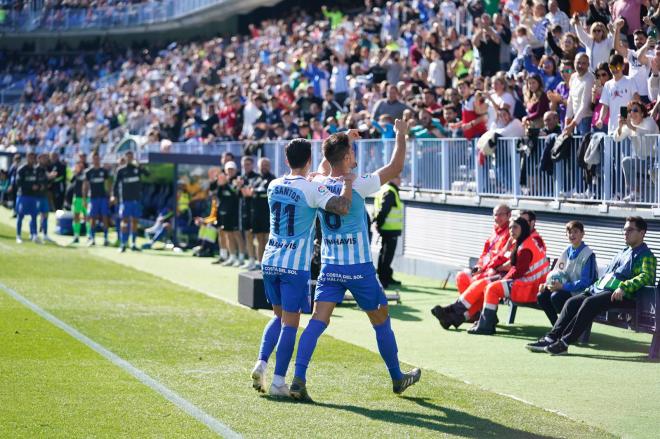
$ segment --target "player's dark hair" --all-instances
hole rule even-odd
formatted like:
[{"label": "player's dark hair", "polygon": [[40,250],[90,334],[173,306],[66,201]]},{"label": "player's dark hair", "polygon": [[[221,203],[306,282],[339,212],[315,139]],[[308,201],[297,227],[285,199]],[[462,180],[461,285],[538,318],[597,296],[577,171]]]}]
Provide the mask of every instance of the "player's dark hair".
[{"label": "player's dark hair", "polygon": [[324,157],[327,159],[332,166],[340,163],[348,153],[351,146],[347,133],[335,133],[327,138],[323,143],[322,149]]},{"label": "player's dark hair", "polygon": [[297,138],[290,141],[285,148],[286,157],[290,167],[293,169],[299,169],[304,167],[310,159],[311,155],[311,142],[301,138]]}]

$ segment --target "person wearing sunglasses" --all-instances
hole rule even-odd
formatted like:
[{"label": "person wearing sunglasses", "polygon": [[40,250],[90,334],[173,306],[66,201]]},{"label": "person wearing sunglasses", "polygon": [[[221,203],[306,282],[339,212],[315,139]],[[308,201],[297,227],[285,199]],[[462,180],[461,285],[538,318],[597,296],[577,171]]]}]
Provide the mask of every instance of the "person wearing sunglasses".
[{"label": "person wearing sunglasses", "polygon": [[[601,63],[597,68],[595,76],[596,76],[594,84],[591,91],[591,99],[593,104],[595,104],[591,121],[592,131],[605,133],[609,118],[609,113],[605,107],[600,101],[604,85],[612,78],[612,76],[607,63]],[[597,123],[600,119],[602,115],[604,126],[600,128],[595,127]]]},{"label": "person wearing sunglasses", "polygon": [[607,62],[608,58],[613,47],[613,38],[609,36],[605,24],[598,22],[592,24],[590,28],[590,33],[588,34],[579,21],[578,15],[574,14],[571,20],[581,44],[586,48],[586,52],[590,60],[590,70],[594,71],[600,63]]},{"label": "person wearing sunglasses", "polygon": [[575,72],[570,76],[569,85],[569,94],[566,109],[565,127],[567,131],[571,132],[575,131],[577,135],[584,135],[590,131],[592,116],[592,90],[594,85],[595,79],[594,75],[589,70],[589,59],[587,53],[581,53],[576,56],[574,64]]},{"label": "person wearing sunglasses", "polygon": [[599,119],[596,123],[596,128],[602,128],[604,125],[604,113],[608,110],[610,115],[607,127],[608,134],[614,134],[618,126],[617,120],[621,107],[627,106],[629,102],[635,98],[639,99],[638,89],[636,84],[630,77],[623,75],[624,62],[623,57],[618,54],[613,54],[609,60],[609,68],[614,77],[605,83],[599,102],[603,104],[603,110],[600,115]]},{"label": "person wearing sunglasses", "polygon": [[621,162],[627,195],[622,199],[627,202],[632,201],[641,201],[640,188],[649,188],[649,183],[642,182],[638,176],[647,174],[646,170],[651,168],[654,155],[654,145],[657,139],[655,136],[647,137],[659,133],[658,125],[648,114],[646,107],[642,102],[634,100],[627,105],[627,117],[619,116],[618,127],[614,135],[614,141],[621,141],[630,137],[632,155],[623,157]]},{"label": "person wearing sunglasses", "polygon": [[643,286],[655,286],[656,258],[644,240],[648,226],[646,221],[638,216],[631,216],[626,218],[623,231],[626,247],[617,253],[605,270],[605,274],[583,293],[574,296],[565,303],[559,317],[550,331],[536,342],[526,345],[527,349],[533,352],[545,352],[555,355],[567,354],[569,345],[574,344],[597,315],[612,308],[635,308],[635,295]]},{"label": "person wearing sunglasses", "polygon": [[655,45],[656,43],[654,38],[647,38],[646,33],[640,29],[636,30],[633,35],[635,50],[629,49],[621,40],[621,31],[626,22],[620,18],[615,21],[614,43],[615,51],[626,59],[629,66],[629,76],[636,82],[642,102],[646,104],[650,103],[647,82],[650,71],[651,60],[647,55],[652,52],[655,52]]}]

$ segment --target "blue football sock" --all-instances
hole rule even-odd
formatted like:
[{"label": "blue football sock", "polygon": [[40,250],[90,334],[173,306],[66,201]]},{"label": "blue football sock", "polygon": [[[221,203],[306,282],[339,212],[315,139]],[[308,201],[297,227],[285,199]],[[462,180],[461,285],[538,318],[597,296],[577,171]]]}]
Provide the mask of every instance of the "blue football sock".
[{"label": "blue football sock", "polygon": [[294,350],[297,328],[282,325],[282,327],[277,345],[276,356],[276,361],[274,374],[284,377],[285,376]]},{"label": "blue football sock", "polygon": [[132,231],[131,236],[133,246],[134,245],[136,244],[137,237],[137,233],[136,231]]},{"label": "blue football sock", "polygon": [[42,217],[41,222],[41,230],[44,236],[46,236],[48,233],[48,218],[46,217]]},{"label": "blue football sock", "polygon": [[310,361],[317,344],[319,338],[327,327],[325,323],[319,320],[311,319],[300,337],[295,364],[295,377],[299,378],[306,382],[306,372]]},{"label": "blue football sock", "polygon": [[108,228],[104,226],[103,232],[104,234],[104,239],[107,240],[108,240]]},{"label": "blue football sock", "polygon": [[266,362],[268,362],[269,358],[276,346],[281,332],[281,318],[274,316],[265,327],[263,332],[259,354],[259,360]]},{"label": "blue football sock", "polygon": [[120,237],[121,245],[124,246],[127,244],[128,240],[128,231],[120,230]]},{"label": "blue football sock", "polygon": [[37,217],[36,215],[32,215],[30,218],[30,223],[29,225],[30,229],[30,233],[32,236],[36,236],[37,234]]},{"label": "blue football sock", "polygon": [[18,213],[17,215],[16,222],[16,236],[19,237],[21,236],[23,219],[24,219],[24,215],[22,213]]},{"label": "blue football sock", "polygon": [[383,324],[373,326],[376,334],[377,343],[381,356],[385,362],[392,379],[397,380],[401,379],[403,375],[400,368],[397,354],[398,352],[395,336],[392,330],[390,318],[388,318]]}]

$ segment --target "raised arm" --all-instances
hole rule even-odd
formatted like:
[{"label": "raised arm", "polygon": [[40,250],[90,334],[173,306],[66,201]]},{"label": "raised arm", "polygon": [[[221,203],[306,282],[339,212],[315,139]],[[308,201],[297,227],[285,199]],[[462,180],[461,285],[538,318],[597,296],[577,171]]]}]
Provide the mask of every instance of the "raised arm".
[{"label": "raised arm", "polygon": [[376,171],[376,173],[380,178],[381,186],[399,175],[403,169],[405,161],[406,151],[406,134],[408,131],[408,123],[400,119],[395,119],[396,143],[390,162],[385,166]]},{"label": "raised arm", "polygon": [[625,58],[627,57],[628,49],[621,41],[621,30],[625,23],[625,22],[621,17],[615,21],[614,26],[615,31],[614,32],[614,38],[613,43],[615,51],[619,54]]}]

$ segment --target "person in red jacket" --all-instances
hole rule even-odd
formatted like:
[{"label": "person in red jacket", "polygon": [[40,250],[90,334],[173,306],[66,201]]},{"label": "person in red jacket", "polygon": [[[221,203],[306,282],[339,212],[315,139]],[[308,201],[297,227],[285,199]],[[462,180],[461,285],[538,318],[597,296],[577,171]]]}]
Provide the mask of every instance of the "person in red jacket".
[{"label": "person in red jacket", "polygon": [[516,302],[535,303],[539,285],[545,282],[546,277],[550,270],[549,262],[546,256],[545,248],[540,246],[532,234],[529,222],[520,216],[510,224],[510,232],[516,243],[511,255],[511,268],[502,279],[489,284],[486,288],[483,308],[478,323],[467,332],[471,334],[494,335],[497,321],[496,315],[499,301],[506,298]]},{"label": "person in red jacket", "polygon": [[490,270],[495,270],[508,261],[508,243],[510,238],[509,231],[509,223],[511,216],[511,210],[509,206],[505,204],[500,204],[493,208],[493,217],[494,221],[493,232],[485,242],[482,252],[475,266],[468,270],[458,272],[456,275],[456,285],[459,293],[461,294],[474,282],[482,279],[488,276]]},{"label": "person in red jacket", "polygon": [[511,267],[504,275],[494,274],[474,283],[458,298],[456,302],[446,307],[436,306],[431,313],[437,318],[444,329],[448,329],[452,325],[457,328],[464,322],[474,316],[481,310],[481,315],[477,324],[467,332],[479,334],[493,333],[497,319],[496,314],[497,304],[500,299],[506,297],[518,302],[536,302],[535,296],[539,285],[545,281],[549,266],[545,253],[545,249],[540,247],[532,236],[531,227],[524,217],[519,217],[510,222],[509,229],[514,245],[507,265]]}]

